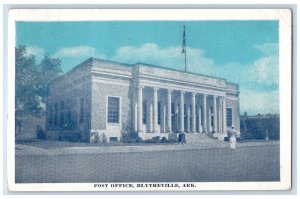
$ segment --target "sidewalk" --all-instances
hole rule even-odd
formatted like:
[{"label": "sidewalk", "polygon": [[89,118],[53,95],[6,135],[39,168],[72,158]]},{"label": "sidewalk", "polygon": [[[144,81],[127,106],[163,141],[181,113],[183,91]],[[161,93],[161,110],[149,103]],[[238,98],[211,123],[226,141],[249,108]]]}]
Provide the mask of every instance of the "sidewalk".
[{"label": "sidewalk", "polygon": [[[22,144],[15,144],[16,152],[16,156],[29,155],[54,155],[52,156],[61,155],[65,155],[70,154],[68,155],[79,154],[88,154],[119,153],[131,153],[144,152],[167,151],[194,150],[206,150],[211,149],[209,150],[220,149],[229,149],[229,143],[227,142],[219,141],[215,140],[214,142],[210,143],[189,143],[185,145],[174,144],[158,145],[153,144],[153,145],[117,146],[79,146],[81,147],[76,146],[72,147],[68,146],[64,147],[44,148]],[[261,142],[245,142],[237,143],[237,150],[242,147],[254,147],[274,145],[279,145],[279,141],[271,141],[265,142],[259,141]]]}]

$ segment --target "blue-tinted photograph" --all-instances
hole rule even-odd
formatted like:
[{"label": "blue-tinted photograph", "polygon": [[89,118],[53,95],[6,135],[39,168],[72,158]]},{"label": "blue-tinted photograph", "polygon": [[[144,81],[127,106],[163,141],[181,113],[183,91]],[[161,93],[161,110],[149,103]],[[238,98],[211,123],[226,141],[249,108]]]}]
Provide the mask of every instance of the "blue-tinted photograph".
[{"label": "blue-tinted photograph", "polygon": [[92,21],[44,22],[16,21],[15,72],[15,183],[67,183],[176,182],[251,182],[280,181],[279,74],[279,22],[275,20],[257,20],[199,21]]}]

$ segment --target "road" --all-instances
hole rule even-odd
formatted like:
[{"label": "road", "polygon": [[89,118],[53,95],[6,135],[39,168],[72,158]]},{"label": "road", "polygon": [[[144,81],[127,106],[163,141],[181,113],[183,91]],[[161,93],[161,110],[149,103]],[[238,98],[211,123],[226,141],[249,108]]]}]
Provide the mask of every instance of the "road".
[{"label": "road", "polygon": [[62,154],[38,154],[16,155],[16,183],[69,183],[108,182],[221,182],[262,181],[278,181],[280,177],[279,148],[279,144],[273,145],[261,145],[255,146],[246,146],[238,148],[235,152],[227,148],[195,149],[185,150],[131,152],[121,153],[96,153],[92,154],[88,153]]}]

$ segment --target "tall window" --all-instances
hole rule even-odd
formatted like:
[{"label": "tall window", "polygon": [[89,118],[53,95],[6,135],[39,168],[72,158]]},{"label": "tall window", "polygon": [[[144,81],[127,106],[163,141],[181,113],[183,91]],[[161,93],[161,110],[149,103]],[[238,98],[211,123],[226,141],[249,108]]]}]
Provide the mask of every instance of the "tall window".
[{"label": "tall window", "polygon": [[49,115],[48,122],[49,126],[52,126],[53,124],[53,106],[51,106],[53,105],[49,106]]},{"label": "tall window", "polygon": [[172,127],[172,131],[175,132],[176,130],[176,121],[175,123],[176,119],[176,107],[174,103],[171,103],[171,114],[172,118],[171,119],[172,123],[171,121]]},{"label": "tall window", "polygon": [[71,111],[69,106],[67,106],[66,117],[66,122],[65,122],[68,126],[69,128],[71,124]]},{"label": "tall window", "polygon": [[198,107],[200,108],[200,114],[202,127],[204,124],[204,119],[203,114],[204,116],[203,107],[203,106]]},{"label": "tall window", "polygon": [[157,114],[158,122],[159,126],[161,123],[161,102],[158,102],[157,107],[158,108],[157,112],[158,116]]},{"label": "tall window", "polygon": [[147,122],[147,102],[145,99],[143,102],[143,124],[146,124]]},{"label": "tall window", "polygon": [[[184,130],[187,132],[188,131],[187,126],[187,118],[188,120],[187,115],[187,106],[188,105],[184,104]],[[182,114],[181,112],[180,114]]]},{"label": "tall window", "polygon": [[196,116],[195,121],[196,119],[195,123],[196,122],[195,124],[197,133],[199,130],[199,126],[198,128],[199,124],[199,109],[198,105],[196,105],[195,110],[196,114],[195,112]]},{"label": "tall window", "polygon": [[58,121],[58,103],[55,103],[54,108],[54,125],[57,125]]},{"label": "tall window", "polygon": [[108,112],[107,118],[108,118],[107,122],[110,123],[119,123],[119,118],[120,112],[119,114],[120,110],[119,112],[120,105],[120,101],[119,97],[108,97],[108,110],[107,114]]},{"label": "tall window", "polygon": [[175,110],[176,112],[175,108],[175,104],[173,103],[171,103],[171,114],[174,115],[175,115]]},{"label": "tall window", "polygon": [[214,116],[213,107],[210,107],[211,115],[211,126],[214,126]]},{"label": "tall window", "polygon": [[84,121],[84,98],[80,98],[79,103],[79,123],[83,123]]},{"label": "tall window", "polygon": [[232,108],[226,108],[226,120],[227,126],[231,126],[233,124],[232,121]]},{"label": "tall window", "polygon": [[64,101],[61,101],[60,104],[60,126],[63,127],[65,122],[64,113]]}]

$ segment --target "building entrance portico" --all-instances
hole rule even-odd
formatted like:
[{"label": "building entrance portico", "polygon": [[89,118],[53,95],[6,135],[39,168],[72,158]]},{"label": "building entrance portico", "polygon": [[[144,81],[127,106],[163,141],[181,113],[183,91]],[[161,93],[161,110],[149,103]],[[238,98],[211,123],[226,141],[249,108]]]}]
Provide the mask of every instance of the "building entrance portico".
[{"label": "building entrance portico", "polygon": [[[162,136],[166,136],[167,133],[217,133],[225,131],[224,121],[226,120],[226,113],[224,113],[225,98],[223,96],[211,95],[204,93],[200,93],[192,91],[180,90],[172,89],[148,86],[147,85],[139,86],[136,87],[137,108],[138,108],[135,119],[137,122],[136,130],[140,135],[147,134],[146,137]],[[217,124],[223,124],[220,126]]]}]

